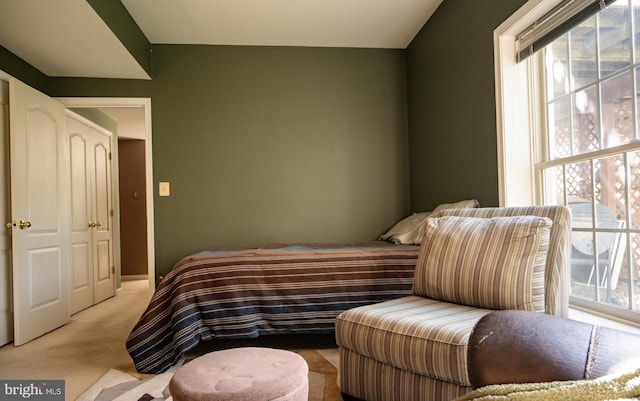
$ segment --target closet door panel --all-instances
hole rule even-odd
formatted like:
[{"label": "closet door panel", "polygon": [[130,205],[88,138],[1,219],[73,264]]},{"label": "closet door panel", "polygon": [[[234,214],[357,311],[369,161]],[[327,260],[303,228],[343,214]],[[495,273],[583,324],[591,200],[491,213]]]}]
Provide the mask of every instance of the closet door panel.
[{"label": "closet door panel", "polygon": [[94,210],[93,214],[96,224],[93,232],[94,244],[94,254],[95,294],[94,299],[96,303],[113,296],[114,284],[112,203],[111,158],[111,137],[90,127],[93,144],[92,150],[93,156],[93,204]]},{"label": "closet door panel", "polygon": [[[92,279],[89,273],[92,272],[87,268],[91,265],[90,250],[90,244],[86,243],[77,243],[72,245],[72,260],[73,264],[72,291],[77,292],[90,288]],[[92,296],[87,302],[89,307],[92,303]]]},{"label": "closet door panel", "polygon": [[55,151],[58,147],[58,139],[59,133],[57,127],[59,123],[47,110],[38,106],[34,106],[26,111],[27,126],[25,131],[26,145],[27,169],[22,174],[26,175],[27,204],[29,220],[36,224],[31,227],[31,234],[35,236],[41,234],[56,234],[62,233],[58,211],[61,207],[57,186],[50,183],[56,183],[60,180],[58,166],[60,155]]},{"label": "closet door panel", "polygon": [[111,272],[110,260],[111,260],[110,254],[111,252],[110,241],[98,241],[95,246],[96,251],[97,255],[96,271],[97,275],[96,280],[97,282],[101,282],[105,280],[110,280],[112,275]]},{"label": "closet door panel", "polygon": [[68,138],[69,150],[71,202],[71,271],[70,310],[72,314],[93,305],[94,301],[92,247],[92,230],[90,226],[91,216],[91,194],[90,153],[89,132],[87,126],[74,119],[67,116],[66,121],[66,130]]}]

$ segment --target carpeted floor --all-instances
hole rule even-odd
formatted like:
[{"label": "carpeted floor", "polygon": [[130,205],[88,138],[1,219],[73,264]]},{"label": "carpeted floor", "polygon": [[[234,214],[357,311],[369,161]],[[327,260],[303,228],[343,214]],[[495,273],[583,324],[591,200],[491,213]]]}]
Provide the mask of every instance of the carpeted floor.
[{"label": "carpeted floor", "polygon": [[[127,336],[148,303],[148,284],[146,280],[124,281],[117,296],[72,316],[71,322],[62,327],[19,347],[10,344],[0,347],[0,380],[65,380],[65,400],[75,400],[100,380],[110,375],[118,380],[147,379],[154,376],[138,374],[124,346]],[[217,344],[215,349],[200,347],[191,352],[188,358],[216,349],[247,345],[266,346],[289,349],[302,355],[310,366],[311,401],[342,401],[337,384],[337,351],[331,337],[289,337],[274,336],[250,343],[228,342]]]},{"label": "carpeted floor", "polygon": [[65,400],[74,400],[90,386],[112,368],[133,371],[133,365],[124,345],[129,332],[146,307],[148,300],[148,282],[144,280],[124,282],[116,297],[111,298],[97,305],[73,315],[70,322],[64,326],[19,347],[10,344],[0,347],[0,378],[7,380],[65,380]]}]

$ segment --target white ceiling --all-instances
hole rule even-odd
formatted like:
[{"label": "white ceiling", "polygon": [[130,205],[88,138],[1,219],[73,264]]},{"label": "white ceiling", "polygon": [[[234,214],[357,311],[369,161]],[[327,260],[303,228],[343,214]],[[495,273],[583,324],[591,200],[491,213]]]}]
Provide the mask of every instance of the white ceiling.
[{"label": "white ceiling", "polygon": [[[443,0],[121,0],[151,44],[194,44],[379,48],[405,48]],[[0,0],[0,44],[48,76],[146,79],[150,78],[95,12],[86,0]]]},{"label": "white ceiling", "polygon": [[149,79],[148,75],[95,12],[86,0],[0,0],[0,45],[24,60],[49,77],[87,77]]},{"label": "white ceiling", "polygon": [[443,0],[181,0],[121,0],[151,43],[237,45],[295,46],[375,48],[406,48],[416,34]]}]

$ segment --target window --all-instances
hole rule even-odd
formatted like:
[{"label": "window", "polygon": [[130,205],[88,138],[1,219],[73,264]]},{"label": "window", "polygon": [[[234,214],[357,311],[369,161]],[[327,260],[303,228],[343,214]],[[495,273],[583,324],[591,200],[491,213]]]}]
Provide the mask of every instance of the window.
[{"label": "window", "polygon": [[[640,85],[640,34],[640,4],[635,0],[618,0],[610,3],[607,8],[584,20],[543,47],[520,64],[507,58],[515,55],[515,35],[557,5],[558,1],[535,0],[529,2],[496,31],[496,80],[501,171],[501,202],[505,205],[516,203],[562,204],[571,207],[573,217],[571,278],[571,304],[640,322],[640,106],[638,92]],[[508,159],[507,152],[523,143],[529,144],[519,152],[528,154],[526,162]],[[519,104],[513,105],[514,96],[521,97]]]}]

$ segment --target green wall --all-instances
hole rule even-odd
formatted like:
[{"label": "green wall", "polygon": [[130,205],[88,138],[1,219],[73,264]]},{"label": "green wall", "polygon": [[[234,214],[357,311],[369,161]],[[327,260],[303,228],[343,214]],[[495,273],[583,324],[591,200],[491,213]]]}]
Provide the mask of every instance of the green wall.
[{"label": "green wall", "polygon": [[50,96],[151,96],[152,107],[154,189],[161,180],[171,183],[171,197],[154,197],[156,265],[158,274],[164,274],[180,257],[209,246],[273,242],[346,241],[372,240],[410,211],[406,92],[406,63],[404,50],[160,45],[153,48],[153,81],[135,81],[56,78],[49,81]]},{"label": "green wall", "polygon": [[405,60],[403,51],[326,49],[322,48],[279,48],[180,46],[154,46],[154,88],[152,97],[154,168],[155,181],[170,181],[171,197],[155,198],[156,226],[156,254],[159,267],[166,266],[190,251],[213,245],[277,242],[371,240],[408,211],[409,201],[406,125]]},{"label": "green wall", "polygon": [[439,203],[469,198],[477,198],[482,206],[497,206],[499,201],[498,194],[498,181],[493,51],[493,32],[505,19],[516,11],[527,0],[445,0],[407,48],[409,127],[411,186],[411,204],[414,211],[430,210]]}]

